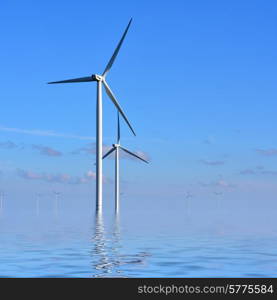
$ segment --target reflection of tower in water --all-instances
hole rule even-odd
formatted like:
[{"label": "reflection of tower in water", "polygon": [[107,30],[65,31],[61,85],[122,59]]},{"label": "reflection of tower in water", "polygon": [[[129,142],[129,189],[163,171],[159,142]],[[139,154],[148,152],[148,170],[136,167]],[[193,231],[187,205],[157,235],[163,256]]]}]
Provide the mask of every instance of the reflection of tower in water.
[{"label": "reflection of tower in water", "polygon": [[115,270],[117,274],[116,277],[123,277],[122,270],[119,269],[119,266],[123,264],[124,264],[122,255],[120,254],[121,244],[120,222],[120,217],[119,213],[116,213],[114,216],[114,221],[113,223],[111,236],[112,238],[111,250],[111,254],[113,258],[113,264],[116,269],[117,270]]},{"label": "reflection of tower in water", "polygon": [[[92,251],[93,265],[95,269],[98,273],[93,276],[96,277],[108,277],[110,276],[106,276],[111,273],[111,264],[109,260],[107,241],[105,233],[105,230],[103,220],[103,216],[101,213],[97,214],[96,213],[95,220],[94,235],[93,237],[94,247]],[[94,259],[96,259],[95,263]]]},{"label": "reflection of tower in water", "polygon": [[93,277],[127,277],[123,268],[124,265],[128,265],[139,264],[143,266],[145,263],[145,258],[150,255],[146,252],[142,252],[135,254],[126,254],[128,255],[122,253],[123,249],[121,239],[121,234],[120,219],[119,214],[115,214],[114,217],[110,232],[105,229],[103,218],[102,214],[96,214],[95,219],[94,234],[92,240],[94,246],[91,252],[93,271]]},{"label": "reflection of tower in water", "polygon": [[119,215],[116,215],[113,222],[111,232],[110,232],[105,228],[102,214],[96,214],[95,219],[94,235],[93,238],[94,247],[92,251],[93,266],[96,271],[96,274],[94,274],[94,277],[121,277],[122,271],[118,270],[118,268],[122,263],[119,251],[120,245],[120,232]]}]

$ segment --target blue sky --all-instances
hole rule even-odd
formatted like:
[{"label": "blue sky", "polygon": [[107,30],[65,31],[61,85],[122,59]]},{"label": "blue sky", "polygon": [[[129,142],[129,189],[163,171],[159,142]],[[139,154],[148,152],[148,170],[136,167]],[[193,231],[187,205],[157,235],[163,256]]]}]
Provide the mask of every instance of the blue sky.
[{"label": "blue sky", "polygon": [[[30,197],[36,192],[49,193],[55,188],[69,197],[94,197],[94,181],[93,177],[95,156],[93,152],[95,133],[95,84],[78,84],[49,86],[45,82],[89,75],[103,71],[129,19],[133,16],[133,23],[115,63],[108,77],[108,81],[137,132],[137,138],[132,137],[126,126],[122,124],[122,144],[134,151],[142,151],[152,160],[149,166],[129,159],[122,159],[122,189],[126,196],[133,199],[153,199],[155,204],[163,199],[183,200],[187,191],[191,192],[201,207],[205,199],[212,199],[218,191],[227,199],[236,199],[247,206],[249,197],[262,207],[266,198],[271,208],[275,206],[277,168],[276,115],[276,69],[277,65],[276,20],[277,4],[273,1],[140,1],[49,1],[45,2],[23,1],[11,1],[1,4],[0,17],[1,55],[1,71],[0,168],[1,172],[0,187],[17,200],[23,196]],[[116,112],[110,100],[104,96],[104,142],[107,146],[114,142],[116,118]],[[113,160],[106,160],[104,167],[106,179],[105,194],[108,199],[113,196]]]}]

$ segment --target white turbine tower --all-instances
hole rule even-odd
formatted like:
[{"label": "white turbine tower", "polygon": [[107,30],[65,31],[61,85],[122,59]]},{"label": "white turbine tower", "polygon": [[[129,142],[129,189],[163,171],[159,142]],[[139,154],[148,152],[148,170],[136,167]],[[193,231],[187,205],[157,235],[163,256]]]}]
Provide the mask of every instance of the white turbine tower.
[{"label": "white turbine tower", "polygon": [[117,143],[112,145],[112,148],[103,156],[103,160],[105,158],[115,151],[115,210],[118,214],[119,210],[119,151],[120,149],[124,151],[130,155],[135,157],[147,163],[149,162],[138,155],[128,150],[120,145],[120,127],[119,112],[117,115]]},{"label": "white turbine tower", "polygon": [[122,109],[119,104],[107,82],[106,77],[114,62],[117,56],[123,42],[130,26],[132,21],[132,18],[128,24],[126,29],[106,67],[102,75],[94,74],[90,76],[86,77],[72,79],[66,80],[61,81],[49,82],[49,84],[65,83],[86,82],[90,82],[97,81],[97,91],[96,114],[96,211],[101,213],[102,209],[102,84],[103,84],[107,94],[110,98],[113,103],[124,119],[135,136],[135,133],[131,125]]}]

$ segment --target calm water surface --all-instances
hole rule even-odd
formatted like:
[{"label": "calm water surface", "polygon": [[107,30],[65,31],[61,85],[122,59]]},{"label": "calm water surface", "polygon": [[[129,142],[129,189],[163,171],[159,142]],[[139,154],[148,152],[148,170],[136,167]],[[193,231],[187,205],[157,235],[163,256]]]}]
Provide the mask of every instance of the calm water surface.
[{"label": "calm water surface", "polygon": [[148,211],[124,211],[117,217],[111,213],[98,217],[91,213],[84,211],[65,211],[54,214],[50,211],[35,212],[31,210],[16,212],[2,212],[0,219],[0,277],[7,277],[277,277],[277,236],[275,224],[275,214],[260,216],[254,215],[246,220],[237,216],[224,213],[207,212],[187,213],[172,210],[160,212]]}]

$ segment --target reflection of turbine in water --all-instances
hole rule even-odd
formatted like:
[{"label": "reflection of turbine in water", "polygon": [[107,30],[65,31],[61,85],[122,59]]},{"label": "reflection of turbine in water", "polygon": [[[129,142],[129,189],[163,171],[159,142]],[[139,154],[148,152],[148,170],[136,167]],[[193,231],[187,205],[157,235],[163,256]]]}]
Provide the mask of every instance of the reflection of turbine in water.
[{"label": "reflection of turbine in water", "polygon": [[94,259],[95,255],[97,260],[93,267],[98,271],[102,271],[99,275],[99,273],[94,275],[94,277],[106,277],[105,275],[111,273],[111,266],[107,252],[107,244],[106,246],[107,241],[105,237],[105,231],[102,214],[96,214],[95,218],[94,237],[93,235],[94,248],[92,252],[92,256]]},{"label": "reflection of turbine in water", "polygon": [[122,264],[120,261],[119,245],[120,243],[120,236],[119,215],[116,216],[115,221],[112,232],[110,237],[107,237],[108,233],[105,229],[102,214],[96,214],[94,233],[93,241],[94,243],[94,248],[92,252],[92,257],[97,259],[93,265],[97,273],[93,277],[122,277],[122,275],[113,275],[113,273],[122,273],[122,271],[115,269]]},{"label": "reflection of turbine in water", "polygon": [[[111,246],[111,252],[114,261],[113,264],[116,267],[121,265],[124,264],[121,257],[120,250],[122,246],[121,247],[120,228],[120,218],[119,214],[116,214],[114,217],[114,222],[113,226],[112,239],[113,242]],[[117,267],[116,273],[119,274],[115,276],[120,277],[124,277],[122,273],[124,272],[118,268]]]},{"label": "reflection of turbine in water", "polygon": [[94,247],[91,253],[92,257],[96,261],[93,261],[93,267],[97,272],[93,277],[128,277],[123,274],[124,270],[120,266],[127,264],[141,264],[143,265],[145,261],[145,257],[150,255],[146,252],[141,252],[137,254],[131,255],[123,255],[120,250],[122,249],[121,240],[120,220],[118,214],[114,216],[114,221],[110,235],[108,237],[108,233],[105,229],[103,221],[102,214],[97,214],[95,221],[94,234],[93,239]]}]

